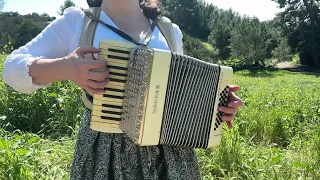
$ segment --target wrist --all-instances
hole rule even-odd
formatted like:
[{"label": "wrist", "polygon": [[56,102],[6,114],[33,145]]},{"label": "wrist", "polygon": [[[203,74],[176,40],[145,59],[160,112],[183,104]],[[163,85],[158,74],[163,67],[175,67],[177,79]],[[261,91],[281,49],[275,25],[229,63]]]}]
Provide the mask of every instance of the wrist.
[{"label": "wrist", "polygon": [[55,59],[53,64],[54,64],[55,69],[56,73],[55,72],[56,76],[56,77],[58,81],[68,80],[72,80],[71,75],[70,67],[69,67],[70,65],[68,64],[70,64],[67,58],[65,57],[62,58],[59,58]]},{"label": "wrist", "polygon": [[64,58],[59,58],[55,59],[38,59],[31,63],[29,67],[29,74],[32,78],[33,83],[41,85],[64,80],[68,80],[67,71],[65,67],[64,66]]}]

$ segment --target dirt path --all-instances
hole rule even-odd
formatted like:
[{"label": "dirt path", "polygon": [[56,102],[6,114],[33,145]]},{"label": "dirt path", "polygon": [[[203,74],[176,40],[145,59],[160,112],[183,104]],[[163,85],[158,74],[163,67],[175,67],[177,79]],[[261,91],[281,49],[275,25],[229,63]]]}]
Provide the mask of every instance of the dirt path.
[{"label": "dirt path", "polygon": [[296,64],[297,65],[290,63],[292,62],[281,62],[283,63],[278,63],[276,66],[276,68],[284,70],[287,70],[295,72],[300,72],[316,74],[318,77],[320,74],[320,69],[309,67],[304,65]]},{"label": "dirt path", "polygon": [[300,66],[296,65],[295,65],[290,62],[280,62],[282,63],[278,63],[276,66],[276,68],[282,69],[293,68],[297,68]]}]

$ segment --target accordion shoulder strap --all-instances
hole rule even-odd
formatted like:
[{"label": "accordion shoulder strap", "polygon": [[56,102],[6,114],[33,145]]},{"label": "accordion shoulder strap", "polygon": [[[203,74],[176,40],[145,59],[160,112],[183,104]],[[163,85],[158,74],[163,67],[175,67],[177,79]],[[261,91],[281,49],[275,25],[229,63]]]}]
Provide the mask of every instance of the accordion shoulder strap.
[{"label": "accordion shoulder strap", "polygon": [[[91,16],[87,15],[92,13],[93,17],[99,17],[100,15],[101,8],[99,7],[91,7],[89,8],[82,11],[84,11],[86,15],[84,17],[81,35],[80,37],[79,46],[92,46],[97,25],[101,23]],[[173,28],[172,23],[169,18],[168,18],[164,16],[160,16],[156,22],[156,24],[159,29],[165,38],[171,51],[177,52],[177,48],[176,41]],[[82,100],[86,108],[91,109],[92,109],[92,103],[93,97],[89,94],[83,89],[81,89],[82,95]],[[86,58],[90,59],[91,60],[95,60],[94,55],[92,54],[86,54]],[[150,40],[150,37],[146,37],[146,41]],[[153,22],[152,26],[155,25]],[[152,29],[155,27],[151,27]]]},{"label": "accordion shoulder strap", "polygon": [[165,38],[168,44],[171,51],[176,52],[177,52],[177,46],[175,37],[173,28],[172,23],[170,19],[164,16],[161,16],[158,21],[158,27]]},{"label": "accordion shoulder strap", "polygon": [[90,18],[91,18],[99,23],[100,23],[110,29],[117,34],[123,38],[137,45],[142,45],[147,46],[149,42],[151,39],[152,34],[154,29],[157,24],[158,20],[158,18],[152,22],[152,23],[142,44],[139,42],[138,42],[127,34],[120,30],[102,21],[99,17],[95,15],[91,12],[89,11],[85,11],[84,14]]},{"label": "accordion shoulder strap", "polygon": [[[84,23],[82,27],[82,33],[80,39],[80,45],[91,45],[93,40],[94,35],[97,25],[100,21],[97,22],[97,18],[95,17],[99,17],[99,16],[101,9],[100,7],[91,7],[89,8],[84,10],[85,14]],[[155,24],[154,22],[156,22],[156,24],[159,29],[165,38],[171,51],[177,52],[177,46],[174,32],[171,20],[168,18],[164,16],[160,16],[158,19],[152,23],[151,32],[153,31]],[[104,23],[103,24],[105,25],[109,28],[116,32],[123,37],[128,40],[137,44],[139,44],[133,40],[133,39],[117,29]],[[151,38],[147,36],[144,44],[147,44],[148,40]]]},{"label": "accordion shoulder strap", "polygon": [[[94,20],[93,19],[86,16],[84,16],[82,29],[80,38],[78,46],[92,46],[94,38],[94,36],[98,23]],[[89,109],[92,109],[92,96],[85,91],[85,90],[81,88],[81,90],[82,96],[81,94],[82,101],[85,107]],[[90,7],[90,8],[83,10],[83,11],[92,13],[94,16],[99,17],[100,15],[100,8],[98,7]],[[86,54],[86,58],[90,59],[91,60],[95,60],[95,58],[93,54]]]},{"label": "accordion shoulder strap", "polygon": [[[81,34],[79,44],[79,46],[92,46],[95,32],[98,24],[92,19],[85,16],[83,22]],[[91,7],[88,9],[82,10],[85,12],[89,12],[93,14],[98,17],[99,17],[100,13],[100,8],[96,7]],[[95,59],[94,58],[93,54],[90,54],[89,58],[91,59]]]}]

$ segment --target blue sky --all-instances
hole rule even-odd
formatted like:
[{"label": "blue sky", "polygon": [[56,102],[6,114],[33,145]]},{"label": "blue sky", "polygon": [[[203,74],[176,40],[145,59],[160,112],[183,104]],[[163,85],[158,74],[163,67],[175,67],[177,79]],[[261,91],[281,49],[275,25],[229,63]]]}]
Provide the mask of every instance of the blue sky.
[{"label": "blue sky", "polygon": [[[270,19],[274,17],[275,13],[279,12],[276,3],[270,0],[206,0],[206,1],[215,5],[223,9],[227,9],[231,8],[235,11],[241,14],[246,14],[250,16],[255,16],[262,20],[266,20]],[[26,14],[34,12],[41,13],[45,12],[52,16],[58,16],[57,12],[61,4],[63,4],[64,0],[6,0],[7,2],[3,10],[4,11],[16,11],[22,14]],[[77,6],[87,8],[86,0],[73,0]]]}]

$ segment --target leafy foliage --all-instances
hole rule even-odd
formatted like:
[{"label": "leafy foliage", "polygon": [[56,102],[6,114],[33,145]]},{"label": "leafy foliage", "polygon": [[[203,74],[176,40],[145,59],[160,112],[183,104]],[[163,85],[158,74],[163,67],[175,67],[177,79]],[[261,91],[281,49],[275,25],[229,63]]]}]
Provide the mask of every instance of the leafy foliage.
[{"label": "leafy foliage", "polygon": [[[278,15],[275,19],[263,22],[254,17],[250,18],[245,16],[241,16],[237,13],[231,10],[222,10],[211,4],[198,0],[184,1],[186,0],[165,0],[164,5],[166,10],[165,15],[169,17],[174,23],[178,24],[180,28],[186,36],[186,52],[207,61],[215,62],[232,61],[234,66],[243,66],[247,67],[260,65],[261,66],[266,65],[265,61],[270,60],[274,62],[287,61],[292,61],[292,57],[294,53],[298,53],[302,64],[317,65],[319,57],[319,22],[319,5],[318,1],[312,1],[304,0],[301,4],[294,1],[276,1],[286,10]],[[46,14],[41,15],[34,13],[22,16],[15,12],[4,12],[0,14],[0,50],[11,41],[14,50],[33,38],[51,22],[56,17],[50,17]],[[67,0],[61,5],[60,14],[67,8],[76,5],[73,1]],[[209,43],[215,49],[208,53],[206,48],[203,48],[203,43]],[[191,40],[188,36],[199,39],[202,43]],[[194,45],[191,48],[190,44]]]},{"label": "leafy foliage", "polygon": [[213,63],[217,63],[217,60],[215,56],[214,51],[208,49],[200,40],[189,35],[184,33],[183,37],[183,44],[184,54],[188,55],[195,58],[201,59],[205,61]]},{"label": "leafy foliage", "polygon": [[284,37],[278,39],[278,45],[272,52],[272,56],[276,58],[276,62],[292,61],[291,60],[293,59],[293,55],[291,53],[292,50],[291,49],[287,42],[288,42],[288,38]]},{"label": "leafy foliage", "polygon": [[[83,109],[82,102],[80,96],[80,88],[74,84],[68,81],[58,82],[47,88],[41,89],[34,93],[30,94],[25,94],[19,93],[6,85],[0,80],[0,127],[4,128],[8,131],[14,131],[18,129],[24,131],[41,134],[55,138],[69,136],[73,133],[74,128],[80,123]],[[2,65],[6,56],[0,55],[0,72],[2,72]]]},{"label": "leafy foliage", "polygon": [[230,44],[231,56],[234,58],[238,58],[243,60],[244,64],[252,65],[254,62],[256,66],[261,61],[264,66],[264,61],[267,57],[268,40],[268,36],[267,27],[256,18],[252,19],[244,18],[240,23],[236,25],[234,29],[231,32]]},{"label": "leafy foliage", "polygon": [[5,45],[4,46],[2,49],[2,54],[4,54],[4,55],[9,53],[13,51],[14,50],[11,42],[7,42],[9,43]]},{"label": "leafy foliage", "polygon": [[197,37],[201,39],[206,39],[209,33],[210,33],[210,29],[208,25],[210,13],[213,6],[210,6],[210,8],[207,8],[207,4],[203,2],[196,0],[191,0],[187,1],[183,0],[166,0],[165,3],[165,8],[167,12],[166,15],[174,22],[179,25],[181,29],[182,29],[187,33],[192,36]]},{"label": "leafy foliage", "polygon": [[281,13],[279,15],[278,22],[282,27],[286,36],[288,37],[288,41],[289,45],[299,53],[302,65],[303,64],[320,67],[320,0],[305,0],[301,1],[285,0],[272,0],[279,4],[281,8],[286,9]]},{"label": "leafy foliage", "polygon": [[18,35],[17,37],[16,46],[20,46],[19,47],[24,45],[30,41],[42,31],[42,28],[38,22],[35,22],[31,19],[24,19],[18,27]]},{"label": "leafy foliage", "polygon": [[212,44],[212,46],[218,49],[218,58],[223,60],[227,59],[231,56],[230,41],[231,36],[231,32],[235,25],[241,21],[241,17],[236,13],[231,10],[226,11],[224,10],[219,9],[219,10],[212,11],[211,16],[210,26],[212,30],[211,31],[209,36],[208,37],[208,42]]},{"label": "leafy foliage", "polygon": [[58,82],[50,87],[43,89],[31,94],[22,94],[5,85],[1,88],[0,93],[4,98],[0,103],[1,107],[0,111],[0,115],[4,115],[7,117],[0,122],[0,125],[11,131],[18,129],[34,133],[40,133],[54,137],[58,137],[72,134],[73,128],[81,121],[81,111],[83,110],[82,103],[80,99],[80,88],[69,82]]},{"label": "leafy foliage", "polygon": [[[234,129],[224,131],[220,148],[206,150],[198,149],[197,153],[203,179],[320,179],[320,113],[319,74],[301,74],[284,71],[260,70],[235,71],[233,84],[238,84],[243,88],[236,94],[246,102],[236,116],[234,123]],[[278,61],[290,61],[293,53],[298,52],[302,63],[312,65],[318,65],[319,59],[319,1],[302,0],[304,1],[275,0],[286,10],[271,21],[262,22],[255,18],[242,17],[231,10],[222,10],[201,1],[165,0],[167,14],[174,22],[178,24],[184,33],[184,50],[185,54],[210,62],[220,62],[233,61],[232,65],[243,62],[247,65],[262,64],[269,58],[274,58]],[[80,98],[80,89],[70,82],[66,81],[55,83],[49,87],[28,95],[18,93],[0,81],[0,179],[69,179],[69,170],[72,162],[73,150],[79,125],[81,121],[83,107]],[[55,18],[44,14],[40,15],[35,13],[24,16],[14,12],[2,12],[0,16],[0,53],[8,53],[32,39]],[[0,54],[0,73],[5,56]],[[61,6],[60,12],[69,5],[65,4]]]},{"label": "leafy foliage", "polygon": [[56,141],[44,138],[36,134],[23,132],[18,130],[12,133],[0,129],[0,178],[3,179],[26,180],[37,179],[69,179],[69,171],[72,160],[72,154],[74,150],[74,144],[75,140],[74,137],[66,138],[62,138]]},{"label": "leafy foliage", "polygon": [[63,15],[64,10],[70,7],[75,6],[75,3],[71,0],[65,0],[63,5],[60,6],[60,11],[56,12],[60,15]]},{"label": "leafy foliage", "polygon": [[5,3],[5,0],[0,0],[0,13],[4,7]]},{"label": "leafy foliage", "polygon": [[[202,179],[320,179],[320,172],[320,91],[318,91],[320,83],[319,74],[309,74],[293,73],[285,71],[259,70],[235,71],[233,83],[241,85],[241,91],[235,93],[244,100],[245,105],[239,110],[234,123],[234,129],[224,129],[220,148],[206,150],[200,149],[196,150],[201,170]],[[41,90],[31,95],[17,94],[0,82],[0,122],[4,125],[0,130],[0,179],[69,179],[69,172],[73,157],[74,148],[81,118],[82,105],[77,98],[81,94],[76,87],[67,82],[53,84],[50,88]],[[11,126],[11,122],[15,127]]]},{"label": "leafy foliage", "polygon": [[[48,24],[50,22],[55,19],[55,17],[51,17],[46,14],[38,15],[40,14],[34,13],[25,15],[21,15],[16,12],[2,12],[0,15],[0,52],[4,51],[7,53],[11,53],[15,49],[23,45],[27,42],[31,40],[41,32]],[[9,44],[10,43],[13,48],[10,52],[3,50],[4,46]]]}]

